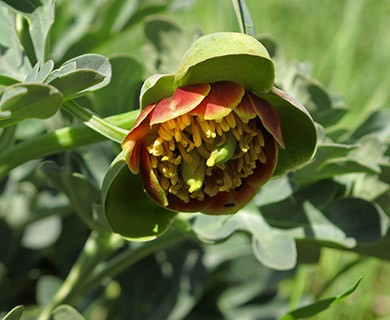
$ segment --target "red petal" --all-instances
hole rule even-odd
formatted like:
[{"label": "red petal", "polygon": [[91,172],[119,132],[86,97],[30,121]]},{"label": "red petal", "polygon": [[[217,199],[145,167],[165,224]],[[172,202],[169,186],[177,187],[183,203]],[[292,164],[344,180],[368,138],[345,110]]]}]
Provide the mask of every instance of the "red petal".
[{"label": "red petal", "polygon": [[165,122],[187,113],[194,109],[205,97],[209,93],[210,89],[210,84],[198,84],[196,85],[192,85],[181,87],[176,89],[172,97],[160,100],[157,104],[150,117],[151,121],[150,120],[151,125]]},{"label": "red petal", "polygon": [[156,104],[150,104],[141,111],[137,119],[132,128],[133,129],[139,126],[143,121],[149,114],[152,111]]},{"label": "red petal", "polygon": [[233,82],[229,82],[219,82],[212,84],[210,92],[204,100],[200,104],[200,105],[190,112],[193,115],[199,116],[203,119],[208,120],[213,120],[220,119],[226,116],[238,105],[242,98],[245,92],[244,88],[240,85]]},{"label": "red petal", "polygon": [[248,94],[245,94],[241,101],[238,105],[234,110],[239,117],[241,118],[248,119],[252,119],[258,116],[257,115],[257,114],[253,107],[251,102],[249,99]]},{"label": "red petal", "polygon": [[291,96],[287,93],[275,87],[272,88],[272,93],[279,97],[288,102],[295,107],[299,109],[312,119],[311,115],[310,114],[302,104],[293,97]]},{"label": "red petal", "polygon": [[139,170],[139,148],[142,144],[146,136],[151,133],[148,115],[153,109],[155,105],[149,105],[141,112],[136,121],[133,127],[127,135],[123,140],[121,144],[124,152],[125,158],[127,159],[130,170],[133,174],[137,174]]},{"label": "red petal", "polygon": [[285,146],[281,128],[280,120],[277,112],[268,101],[258,97],[254,94],[248,93],[249,99],[254,109],[258,115],[267,131],[273,135],[274,138],[278,143],[284,150]]},{"label": "red petal", "polygon": [[168,202],[165,191],[162,188],[160,184],[156,175],[155,174],[151,165],[149,155],[145,146],[143,144],[140,149],[141,164],[140,169],[140,173],[144,188],[149,197],[157,203],[162,206],[166,207],[168,206]]}]

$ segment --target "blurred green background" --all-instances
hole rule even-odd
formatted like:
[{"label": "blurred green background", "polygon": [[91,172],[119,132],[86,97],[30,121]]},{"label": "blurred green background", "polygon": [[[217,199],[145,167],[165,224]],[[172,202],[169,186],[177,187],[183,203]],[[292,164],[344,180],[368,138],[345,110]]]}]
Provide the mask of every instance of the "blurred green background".
[{"label": "blurred green background", "polygon": [[[339,126],[351,128],[364,120],[369,112],[382,108],[389,108],[390,86],[389,60],[390,56],[390,0],[291,0],[287,1],[275,0],[246,0],[254,22],[256,34],[267,34],[275,38],[281,45],[288,60],[296,60],[309,63],[314,77],[321,82],[332,92],[342,96],[349,110],[346,116],[340,121]],[[315,319],[327,320],[334,319],[350,320],[390,319],[390,263],[372,259],[360,259],[356,254],[324,249],[318,266],[301,266],[294,281],[285,284],[287,289],[299,296],[301,292],[310,292],[316,295],[324,285],[331,284],[323,293],[323,298],[339,292],[360,275],[364,276],[362,284],[356,293],[341,304],[319,315]],[[192,9],[175,13],[171,16],[190,32],[199,28],[205,33],[221,31],[239,31],[234,12],[225,0],[195,0]],[[345,272],[340,272],[345,267]]]},{"label": "blurred green background", "polygon": [[[388,68],[390,49],[390,0],[292,0],[288,1],[274,0],[261,1],[257,0],[248,0],[247,3],[255,25],[256,34],[269,34],[278,40],[285,50],[287,58],[311,62],[313,76],[321,81],[328,89],[342,94],[347,105],[352,110],[342,123],[349,125],[361,121],[367,112],[388,105],[390,93],[390,74]],[[233,10],[226,4],[227,0],[197,0],[191,10],[172,15],[181,25],[190,31],[196,26],[200,27],[204,33],[220,31],[239,31]]]},{"label": "blurred green background", "polygon": [[[388,68],[390,53],[390,0],[246,0],[254,22],[256,35],[270,35],[279,42],[288,61],[307,62],[311,69],[313,77],[322,82],[329,91],[341,96],[349,110],[334,130],[344,128],[351,129],[357,127],[372,111],[389,107],[390,85],[390,75]],[[355,254],[342,252],[324,248],[319,266],[301,266],[295,279],[284,284],[286,292],[292,290],[291,307],[304,292],[309,292],[320,299],[340,292],[362,274],[364,278],[357,292],[343,303],[314,318],[317,319],[336,319],[351,320],[390,319],[390,264],[376,259],[364,259]],[[109,4],[92,8],[89,1],[64,1],[58,1],[61,17],[71,16],[80,11],[80,5],[85,4],[83,19],[78,20],[79,35],[84,27],[96,35],[80,41],[66,50],[62,47],[66,42],[63,37],[53,44],[54,57],[60,62],[81,53],[92,52],[110,55],[117,53],[129,53],[147,65],[148,62],[143,50],[146,42],[142,20],[137,22],[137,16],[132,18],[132,22],[126,26],[116,25],[119,31],[102,40],[97,33],[104,31],[98,19],[88,21],[88,11],[112,9],[112,1],[96,2]],[[145,5],[144,13],[164,15],[176,22],[178,26],[185,29],[190,38],[198,33],[210,33],[222,31],[239,31],[237,20],[230,0],[189,0],[155,1],[139,1],[140,6]],[[183,49],[189,46],[188,40],[178,38],[171,42],[176,46],[172,52],[179,60]],[[147,8],[146,3],[157,5],[154,9]]]},{"label": "blurred green background", "polygon": [[[270,35],[279,42],[288,61],[308,62],[314,77],[324,84],[331,92],[342,96],[349,110],[347,114],[333,130],[344,128],[355,129],[372,111],[382,108],[389,108],[390,86],[389,60],[390,54],[390,0],[246,0],[254,21],[256,33]],[[142,0],[136,1],[96,0],[57,0],[57,18],[52,33],[52,56],[58,65],[65,60],[88,52],[99,53],[109,56],[120,53],[131,54],[148,67],[150,56],[144,54],[148,42],[144,29],[144,23],[150,15],[159,14],[171,19],[187,32],[189,39],[199,33],[211,33],[221,31],[239,31],[237,20],[230,0]],[[352,253],[323,248],[319,265],[301,265],[294,279],[285,280],[280,288],[281,295],[291,293],[291,309],[307,293],[316,298],[325,298],[340,293],[360,276],[364,277],[357,291],[341,304],[314,318],[320,320],[390,320],[390,263],[372,258],[365,258]],[[140,14],[134,14],[129,21],[119,19],[108,25],[106,17],[116,10],[132,11],[132,6],[138,6]],[[188,39],[172,39],[172,45],[177,46],[171,52],[178,61],[184,49],[189,46]],[[145,77],[155,70],[147,70]]]},{"label": "blurred green background", "polygon": [[[339,126],[356,127],[371,111],[388,106],[390,91],[390,74],[387,69],[390,51],[390,0],[292,0],[288,1],[274,0],[248,0],[247,3],[255,25],[256,34],[269,35],[276,39],[284,49],[287,60],[294,60],[310,63],[313,76],[321,82],[333,93],[341,94],[350,110]],[[59,1],[57,15],[61,15],[61,24],[54,24],[53,37],[53,58],[61,62],[80,53],[93,52],[108,55],[115,53],[130,53],[145,64],[145,53],[142,49],[147,40],[144,34],[143,23],[139,23],[143,16],[156,14],[168,16],[188,32],[189,37],[198,33],[209,33],[221,31],[240,31],[230,0],[176,0],[172,1],[158,0],[137,1],[143,15],[135,15],[127,24],[117,20],[112,26],[101,25],[105,14],[108,15],[125,1],[96,1],[96,6],[91,6],[90,1]],[[184,39],[177,39],[175,54],[180,60],[182,50],[177,49],[188,47]],[[73,28],[58,38],[57,30],[61,33],[64,25],[73,22]],[[72,43],[87,30],[90,34],[76,44]],[[130,4],[124,7],[129,11],[136,1],[126,1]],[[94,15],[103,17],[95,20]],[[75,21],[69,21],[75,17],[79,18]]]}]

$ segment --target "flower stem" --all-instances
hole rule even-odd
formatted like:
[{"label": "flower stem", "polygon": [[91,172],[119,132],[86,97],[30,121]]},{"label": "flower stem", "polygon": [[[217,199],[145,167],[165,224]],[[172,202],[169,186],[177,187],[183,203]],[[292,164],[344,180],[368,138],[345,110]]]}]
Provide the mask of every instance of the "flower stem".
[{"label": "flower stem", "polygon": [[13,144],[15,136],[16,129],[16,125],[12,126],[4,128],[0,136],[0,150],[5,150]]},{"label": "flower stem", "polygon": [[92,232],[76,262],[73,266],[65,281],[62,284],[60,288],[49,303],[43,308],[37,320],[49,320],[54,309],[67,301],[69,295],[78,288],[79,284],[84,280],[97,264],[118,248],[122,243],[122,241],[118,242],[119,237],[118,237],[113,234],[101,233],[95,231]]},{"label": "flower stem", "polygon": [[111,140],[120,143],[126,135],[127,131],[119,127],[118,127],[107,121],[98,117],[89,110],[81,106],[71,99],[63,104],[63,108],[73,115],[75,117],[83,121],[85,125]]},{"label": "flower stem", "polygon": [[65,303],[69,303],[73,300],[93,290],[100,285],[103,279],[107,277],[113,277],[132,265],[149,255],[172,245],[183,239],[183,233],[173,232],[158,239],[141,245],[136,248],[129,248],[115,256],[110,260],[104,263],[104,259],[108,257],[111,253],[119,248],[118,236],[114,235],[100,234],[97,232],[93,232],[87,241],[82,252],[62,285],[55,295],[50,303],[44,307],[37,320],[49,320],[54,309],[60,305]]},{"label": "flower stem", "polygon": [[232,0],[233,5],[241,32],[255,37],[255,33],[253,21],[245,0]]},{"label": "flower stem", "polygon": [[[41,158],[67,150],[73,149],[77,147],[104,141],[105,137],[93,130],[85,126],[73,126],[62,128],[50,133],[44,134],[22,142],[2,150],[0,154],[0,180],[12,169],[28,161]],[[129,130],[133,125],[139,113],[139,109],[130,112],[113,116],[105,119],[104,121]]]},{"label": "flower stem", "polygon": [[[144,243],[138,247],[134,248],[130,247],[126,250],[117,255],[107,262],[103,262],[94,269],[94,270],[79,288],[78,295],[83,295],[87,292],[92,290],[99,286],[105,278],[116,276],[123,271],[149,255],[156,252],[171,246],[183,240],[183,232],[173,231],[157,239],[149,242]],[[70,301],[75,296],[71,295],[69,298]]]}]

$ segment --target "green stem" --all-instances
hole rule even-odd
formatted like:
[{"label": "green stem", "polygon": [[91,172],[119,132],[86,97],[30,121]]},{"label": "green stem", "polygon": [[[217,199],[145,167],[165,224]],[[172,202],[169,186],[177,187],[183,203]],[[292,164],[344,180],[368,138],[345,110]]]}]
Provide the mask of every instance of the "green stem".
[{"label": "green stem", "polygon": [[249,10],[245,0],[232,0],[233,5],[238,22],[240,29],[241,33],[244,33],[253,36],[255,36],[254,24]]},{"label": "green stem", "polygon": [[89,110],[79,105],[75,101],[71,100],[64,103],[62,107],[75,117],[83,121],[85,125],[111,140],[119,143],[123,140],[127,133],[127,131],[115,125],[98,117]]},{"label": "green stem", "polygon": [[[106,140],[105,137],[85,126],[74,126],[70,127],[62,128],[50,133],[44,134],[22,142],[0,151],[0,179],[7,175],[10,170],[28,161],[41,158],[67,150],[86,145]],[[126,129],[130,129],[133,125],[139,113],[139,110],[135,110],[130,112],[113,116],[105,119],[105,121]]]},{"label": "green stem", "polygon": [[97,264],[103,260],[114,251],[118,249],[118,237],[113,234],[103,234],[96,231],[92,232],[75,264],[73,266],[65,281],[63,283],[60,288],[54,296],[50,303],[45,306],[36,320],[49,320],[54,309],[67,301],[69,295],[78,288],[80,284],[89,274]]},{"label": "green stem", "polygon": [[15,125],[13,126],[12,126],[4,128],[1,134],[0,139],[0,150],[5,150],[13,144],[15,136],[16,129],[16,125]]},{"label": "green stem", "polygon": [[304,292],[306,283],[307,273],[307,267],[304,265],[300,265],[295,276],[293,289],[290,296],[289,306],[290,310],[292,310],[298,307]]},{"label": "green stem", "polygon": [[94,270],[74,294],[69,296],[69,300],[74,299],[77,292],[77,297],[91,291],[100,285],[105,278],[114,277],[147,256],[151,254],[171,246],[183,240],[183,233],[173,231],[157,239],[143,244],[136,248],[131,248],[131,247],[117,255],[107,262],[103,262],[94,269]]},{"label": "green stem", "polygon": [[183,239],[182,233],[174,233],[168,234],[154,241],[143,244],[136,248],[129,248],[111,259],[107,262],[103,262],[111,253],[119,248],[117,240],[121,238],[113,234],[110,235],[93,232],[87,241],[82,252],[62,285],[49,304],[44,307],[37,320],[49,320],[54,309],[60,305],[65,303],[69,303],[73,300],[84,295],[99,286],[104,278],[115,276],[132,265],[153,253],[166,248],[174,244]]}]

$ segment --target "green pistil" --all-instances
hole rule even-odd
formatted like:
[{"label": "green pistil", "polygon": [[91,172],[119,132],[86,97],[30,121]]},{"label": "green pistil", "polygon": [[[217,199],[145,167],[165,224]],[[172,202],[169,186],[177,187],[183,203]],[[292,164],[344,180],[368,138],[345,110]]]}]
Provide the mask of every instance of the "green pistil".
[{"label": "green pistil", "polygon": [[190,155],[192,161],[188,162],[183,159],[181,165],[182,177],[184,181],[189,187],[189,192],[191,193],[201,189],[202,188],[205,176],[205,164],[204,160],[197,151],[193,149],[189,153],[189,157]]},{"label": "green pistil", "polygon": [[237,143],[237,141],[233,134],[229,131],[226,135],[226,141],[224,145],[213,150],[207,160],[206,164],[209,168],[210,167],[214,166],[215,164],[224,163],[229,160],[230,160],[233,155],[234,155]]}]

